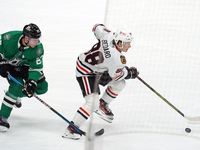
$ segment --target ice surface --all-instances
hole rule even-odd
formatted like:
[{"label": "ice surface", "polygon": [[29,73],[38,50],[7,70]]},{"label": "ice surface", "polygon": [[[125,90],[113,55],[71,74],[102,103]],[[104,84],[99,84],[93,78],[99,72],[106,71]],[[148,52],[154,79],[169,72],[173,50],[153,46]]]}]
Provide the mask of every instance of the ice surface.
[{"label": "ice surface", "polygon": [[[134,150],[199,150],[200,144],[200,124],[188,124],[183,117],[175,111],[156,95],[138,80],[127,82],[127,85],[118,98],[111,106],[115,115],[115,119],[113,123],[109,124],[99,119],[96,115],[92,116],[93,122],[96,130],[104,127],[105,133],[102,137],[86,143],[88,139],[84,137],[77,141],[62,138],[61,136],[68,124],[44,105],[34,98],[22,98],[23,107],[19,109],[13,109],[11,116],[8,120],[11,126],[7,133],[0,133],[0,150],[65,150],[91,150],[91,147],[96,150],[114,150],[119,149]],[[200,44],[200,6],[199,1],[179,0],[162,1],[152,0],[134,0],[134,5],[130,5],[125,7],[124,3],[110,1],[109,5],[114,7],[109,9],[106,23],[112,29],[116,29],[120,27],[125,27],[131,30],[134,36],[134,43],[129,51],[126,55],[128,64],[136,66],[140,72],[140,76],[179,109],[189,116],[196,116],[200,115],[200,109],[199,94],[200,83],[199,78],[200,74],[199,67],[200,54],[199,50]],[[71,120],[79,107],[83,105],[84,101],[75,77],[75,64],[77,56],[83,51],[89,50],[93,44],[97,41],[91,31],[94,24],[99,23],[104,23],[105,17],[106,0],[86,0],[82,1],[78,0],[50,0],[46,1],[42,0],[10,0],[8,1],[2,0],[0,6],[0,33],[12,30],[22,30],[24,25],[32,22],[37,24],[42,31],[42,41],[45,49],[44,62],[44,72],[49,83],[49,89],[48,93],[39,97],[68,119]],[[6,79],[0,78],[0,95],[2,100],[4,95],[3,91],[9,87]],[[82,129],[87,131],[90,119],[83,125]],[[189,134],[184,131],[185,127],[190,127],[193,131]],[[120,16],[120,11],[125,13]],[[121,19],[117,20],[118,15]]]}]

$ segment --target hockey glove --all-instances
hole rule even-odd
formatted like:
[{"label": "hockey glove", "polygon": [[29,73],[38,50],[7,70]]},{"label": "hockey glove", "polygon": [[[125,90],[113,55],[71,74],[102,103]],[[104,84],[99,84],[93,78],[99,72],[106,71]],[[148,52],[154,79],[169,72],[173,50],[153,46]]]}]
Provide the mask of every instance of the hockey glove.
[{"label": "hockey glove", "polygon": [[0,75],[5,78],[5,76],[6,78],[8,74],[7,73],[7,64],[1,64],[0,67]]},{"label": "hockey glove", "polygon": [[23,95],[24,94],[29,98],[31,98],[34,94],[37,84],[34,80],[30,79],[26,81],[25,86],[25,87],[22,91]]},{"label": "hockey glove", "polygon": [[127,69],[128,73],[128,74],[125,79],[134,79],[139,75],[139,71],[138,73],[137,68],[133,67],[128,68],[127,66],[124,67]]}]

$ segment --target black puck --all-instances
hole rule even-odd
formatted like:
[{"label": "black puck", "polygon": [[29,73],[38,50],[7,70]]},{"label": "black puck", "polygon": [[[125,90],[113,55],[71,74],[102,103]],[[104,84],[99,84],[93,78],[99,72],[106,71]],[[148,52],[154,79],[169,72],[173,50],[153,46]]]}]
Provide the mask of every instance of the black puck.
[{"label": "black puck", "polygon": [[189,128],[185,128],[185,131],[188,133],[192,132],[191,131],[191,129]]}]

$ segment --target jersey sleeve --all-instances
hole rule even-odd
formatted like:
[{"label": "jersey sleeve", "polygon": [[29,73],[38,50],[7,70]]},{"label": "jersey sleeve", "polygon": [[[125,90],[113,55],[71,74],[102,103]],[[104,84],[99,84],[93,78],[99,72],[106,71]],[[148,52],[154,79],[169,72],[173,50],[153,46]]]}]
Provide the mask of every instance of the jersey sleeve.
[{"label": "jersey sleeve", "polygon": [[40,44],[40,45],[36,47],[30,51],[29,52],[29,74],[28,79],[32,79],[36,81],[38,81],[43,75],[43,56],[44,52],[42,44]]},{"label": "jersey sleeve", "polygon": [[43,60],[42,56],[31,60],[29,64],[29,75],[28,79],[32,79],[36,81],[38,81],[43,75]]},{"label": "jersey sleeve", "polygon": [[125,69],[125,64],[124,60],[125,58],[122,54],[122,56],[119,57],[121,58],[113,60],[112,64],[108,65],[109,66],[108,70],[109,70],[108,72],[112,79],[112,80],[117,81],[121,81],[119,80],[125,79],[128,74],[128,72],[126,68]]},{"label": "jersey sleeve", "polygon": [[107,34],[111,32],[107,29],[106,28],[103,24],[95,24],[92,30],[94,33],[95,37],[99,40]]},{"label": "jersey sleeve", "polygon": [[3,55],[3,50],[2,45],[3,47],[2,35],[0,33],[0,61],[4,58]]},{"label": "jersey sleeve", "polygon": [[112,77],[113,80],[118,81],[124,79],[125,79],[128,74],[128,72],[126,68],[125,67],[124,65],[121,69],[121,67],[115,69],[115,71],[113,75],[113,79]]}]

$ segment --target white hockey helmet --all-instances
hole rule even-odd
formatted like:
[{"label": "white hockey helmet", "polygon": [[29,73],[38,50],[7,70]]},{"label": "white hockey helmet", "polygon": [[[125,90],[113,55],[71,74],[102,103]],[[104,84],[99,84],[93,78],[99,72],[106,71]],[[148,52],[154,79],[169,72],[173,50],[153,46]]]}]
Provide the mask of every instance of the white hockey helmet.
[{"label": "white hockey helmet", "polygon": [[130,42],[134,39],[133,38],[132,34],[126,31],[122,30],[118,30],[116,31],[114,37],[115,35],[114,39],[116,44],[118,44],[119,40],[120,42],[121,40],[123,47],[119,47],[122,48],[123,48],[125,44],[125,42]]}]

